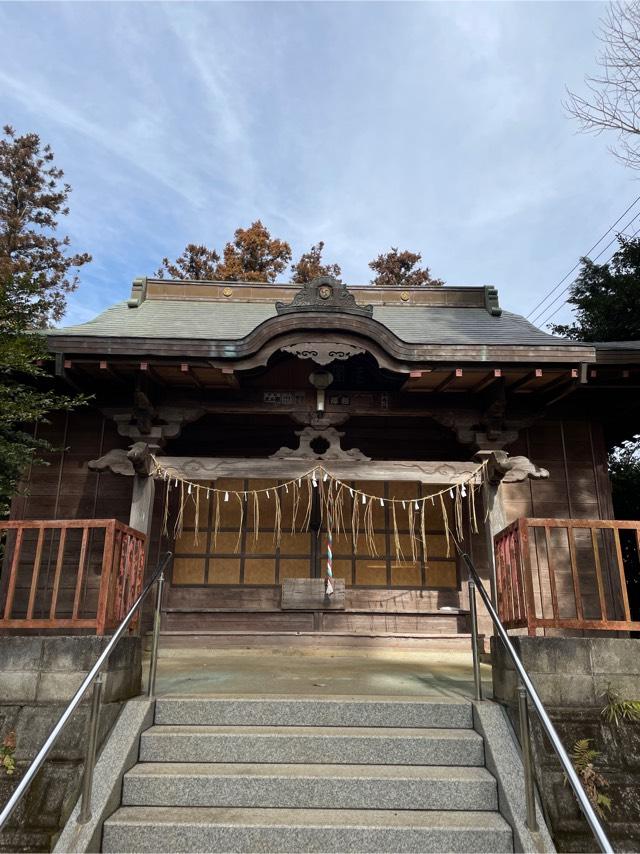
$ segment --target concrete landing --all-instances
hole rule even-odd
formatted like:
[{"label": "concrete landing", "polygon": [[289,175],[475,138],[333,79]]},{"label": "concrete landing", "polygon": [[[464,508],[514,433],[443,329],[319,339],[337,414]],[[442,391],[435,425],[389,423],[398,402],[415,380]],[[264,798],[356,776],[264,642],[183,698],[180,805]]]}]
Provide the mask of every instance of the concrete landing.
[{"label": "concrete landing", "polygon": [[[398,649],[380,650],[313,650],[296,648],[255,648],[209,649],[202,647],[186,649],[165,648],[161,646],[158,665],[157,696],[265,696],[272,695],[303,696],[342,696],[413,697],[432,700],[470,700],[473,696],[473,678],[471,652],[443,649],[420,651]],[[481,666],[485,697],[491,697],[491,668],[487,665]]]}]

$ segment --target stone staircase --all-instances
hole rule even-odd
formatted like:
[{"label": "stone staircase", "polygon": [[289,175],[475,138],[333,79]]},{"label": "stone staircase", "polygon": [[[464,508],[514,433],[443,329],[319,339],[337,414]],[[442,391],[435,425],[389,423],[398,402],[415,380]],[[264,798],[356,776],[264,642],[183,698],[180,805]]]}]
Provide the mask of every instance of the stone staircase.
[{"label": "stone staircase", "polygon": [[158,699],[154,725],[141,735],[139,762],[124,776],[122,805],[103,825],[103,852],[513,852],[512,830],[498,811],[497,782],[484,766],[484,740],[473,728],[471,703],[408,700],[284,699]]}]

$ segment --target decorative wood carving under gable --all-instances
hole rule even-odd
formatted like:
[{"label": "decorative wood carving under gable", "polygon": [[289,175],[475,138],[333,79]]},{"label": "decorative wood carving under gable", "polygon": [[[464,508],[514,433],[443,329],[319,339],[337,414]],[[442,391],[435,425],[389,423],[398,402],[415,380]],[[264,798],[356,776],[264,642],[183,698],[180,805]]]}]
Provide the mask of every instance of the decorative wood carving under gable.
[{"label": "decorative wood carving under gable", "polygon": [[105,407],[101,410],[106,417],[113,420],[116,424],[119,435],[137,441],[148,442],[152,447],[159,448],[169,439],[179,436],[184,425],[197,420],[205,414],[205,410],[199,407],[162,406],[145,410],[142,418],[138,407]]},{"label": "decorative wood carving under gable", "polygon": [[365,352],[364,348],[337,342],[315,341],[306,341],[289,345],[283,346],[281,350],[290,353],[301,359],[311,359],[318,364],[322,365],[326,365],[335,360],[343,361]]},{"label": "decorative wood carving under gable", "polygon": [[532,425],[543,413],[539,411],[520,411],[512,414],[502,411],[498,413],[486,409],[454,409],[432,408],[424,411],[436,422],[452,430],[455,434],[457,441],[464,445],[468,445],[477,450],[494,451],[501,451],[516,441],[521,430]]},{"label": "decorative wood carving under gable", "polygon": [[[371,460],[358,449],[353,449],[346,451],[341,448],[341,438],[346,434],[338,431],[333,427],[322,429],[314,429],[310,425],[299,431],[295,431],[295,435],[299,437],[299,445],[298,449],[283,447],[273,454],[269,459],[331,460],[346,460],[367,461]],[[326,442],[328,446],[324,452],[320,453],[315,450],[311,444],[317,440]]]},{"label": "decorative wood carving under gable", "polygon": [[88,462],[88,468],[92,471],[101,472],[110,471],[111,473],[131,477],[135,475],[149,477],[153,468],[153,461],[149,445],[144,442],[135,442],[128,451],[124,449],[112,449],[100,458]]},{"label": "decorative wood carving under gable", "polygon": [[488,461],[487,471],[489,482],[495,485],[501,482],[509,483],[520,482],[529,479],[547,479],[551,476],[548,470],[538,466],[525,456],[516,456],[510,457],[507,452],[498,450],[476,452],[475,459],[479,461]]}]

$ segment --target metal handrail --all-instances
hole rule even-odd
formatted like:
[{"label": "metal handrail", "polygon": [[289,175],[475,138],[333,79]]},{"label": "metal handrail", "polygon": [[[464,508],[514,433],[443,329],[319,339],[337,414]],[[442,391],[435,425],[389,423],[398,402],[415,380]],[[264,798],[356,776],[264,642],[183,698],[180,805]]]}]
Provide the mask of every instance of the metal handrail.
[{"label": "metal handrail", "polygon": [[77,823],[86,823],[91,817],[91,793],[97,744],[98,727],[103,678],[102,669],[139,608],[146,598],[153,586],[157,583],[157,590],[154,617],[153,639],[147,695],[154,697],[160,622],[160,611],[165,570],[172,556],[172,552],[165,552],[151,578],[134,603],[76,692],[0,814],[0,832],[4,827],[43,764],[57,739],[73,713],[80,703],[91,684],[95,681],[89,724],[89,730],[82,789],[82,801]]},{"label": "metal handrail", "polygon": [[482,700],[482,688],[480,680],[477,615],[475,592],[477,588],[488,611],[497,632],[512,660],[520,679],[518,694],[518,701],[527,809],[527,826],[534,832],[538,830],[535,805],[533,767],[531,751],[527,702],[526,695],[528,694],[548,738],[559,759],[565,774],[573,790],[579,805],[602,851],[613,854],[613,849],[564,747],[529,676],[516,651],[505,628],[500,619],[472,561],[468,554],[462,551],[454,537],[456,546],[470,573],[469,589],[474,677],[476,699]]}]

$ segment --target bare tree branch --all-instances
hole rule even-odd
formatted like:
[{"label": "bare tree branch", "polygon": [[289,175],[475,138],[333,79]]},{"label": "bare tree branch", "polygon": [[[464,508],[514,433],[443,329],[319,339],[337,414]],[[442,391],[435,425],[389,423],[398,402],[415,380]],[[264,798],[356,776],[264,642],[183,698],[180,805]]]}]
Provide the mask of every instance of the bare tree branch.
[{"label": "bare tree branch", "polygon": [[611,151],[630,168],[640,169],[640,133],[640,0],[633,0],[627,3],[613,2],[601,22],[598,36],[602,45],[597,61],[602,70],[600,74],[584,78],[587,94],[580,94],[567,90],[568,98],[564,105],[568,113],[579,121],[582,130],[598,134],[606,130],[617,131],[617,141]]}]

